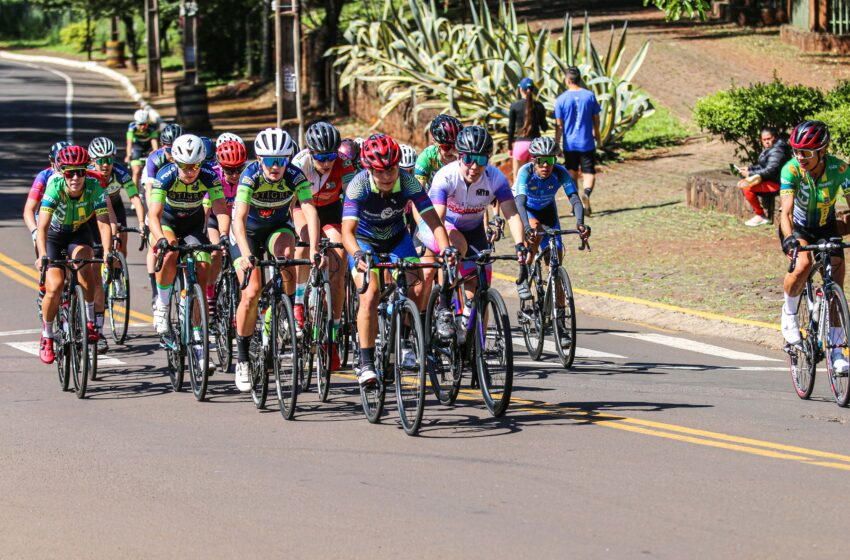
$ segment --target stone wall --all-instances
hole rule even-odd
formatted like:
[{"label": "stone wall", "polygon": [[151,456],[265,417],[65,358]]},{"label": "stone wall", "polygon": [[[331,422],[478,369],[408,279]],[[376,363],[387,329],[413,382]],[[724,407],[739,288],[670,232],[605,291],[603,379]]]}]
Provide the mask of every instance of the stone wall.
[{"label": "stone wall", "polygon": [[[426,109],[419,112],[417,117],[414,111],[414,103],[406,102],[395,108],[375,130],[388,134],[401,143],[408,143],[419,151],[430,144],[427,126],[440,111],[431,109]],[[376,122],[381,108],[384,103],[380,98],[377,86],[371,82],[358,82],[349,96],[349,108],[352,115],[371,125]]]},{"label": "stone wall", "polygon": [[846,54],[850,53],[850,36],[840,36],[822,32],[812,32],[789,25],[783,25],[780,29],[780,37],[783,42],[796,47],[805,52],[825,52],[837,54]]},{"label": "stone wall", "polygon": [[[754,214],[752,209],[737,186],[737,179],[724,170],[716,170],[690,175],[687,180],[686,195],[688,206],[701,209],[710,209],[743,218],[749,218]],[[759,195],[762,204],[768,212],[768,216],[778,223],[779,209],[779,197],[774,195]],[[771,201],[773,205],[773,211],[771,216]]]}]

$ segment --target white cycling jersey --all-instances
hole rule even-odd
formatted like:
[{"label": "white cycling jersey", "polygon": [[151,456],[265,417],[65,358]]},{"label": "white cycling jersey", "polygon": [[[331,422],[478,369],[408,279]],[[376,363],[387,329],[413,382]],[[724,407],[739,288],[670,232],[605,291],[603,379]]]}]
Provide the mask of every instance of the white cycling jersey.
[{"label": "white cycling jersey", "polygon": [[461,175],[459,160],[444,166],[434,174],[429,192],[429,196],[434,204],[445,205],[447,209],[445,221],[455,226],[458,230],[468,231],[480,226],[483,215],[488,206],[495,200],[502,202],[514,199],[508,179],[497,167],[489,164],[479,180],[469,186]]}]

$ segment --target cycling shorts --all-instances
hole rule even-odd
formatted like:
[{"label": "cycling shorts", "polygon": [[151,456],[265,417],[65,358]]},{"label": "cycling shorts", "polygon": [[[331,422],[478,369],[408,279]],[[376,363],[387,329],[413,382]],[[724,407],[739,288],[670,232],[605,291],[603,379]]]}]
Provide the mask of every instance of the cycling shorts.
[{"label": "cycling shorts", "polygon": [[[377,240],[358,237],[356,239],[361,250],[365,252],[372,252],[376,254],[384,253],[390,255],[390,262],[399,262],[403,260],[411,262],[420,262],[418,257],[411,237],[407,231],[403,230],[399,235],[395,236],[391,239],[381,242]],[[353,273],[356,272],[357,261],[349,254],[348,259],[349,266]]]},{"label": "cycling shorts", "polygon": [[[49,259],[54,260],[62,259],[71,257],[78,246],[94,247],[94,240],[91,229],[88,225],[84,225],[74,232],[50,230],[49,228],[46,241],[46,255]],[[50,265],[51,268],[62,268],[61,266],[55,265]],[[64,251],[68,255],[63,255]]]},{"label": "cycling shorts", "polygon": [[[341,228],[342,214],[343,205],[342,200],[321,206],[314,205],[317,211],[321,229],[323,232],[330,228],[334,228],[338,230]],[[301,208],[300,203],[296,202],[295,207],[298,211],[302,212],[302,220],[303,218],[303,211]]]},{"label": "cycling shorts", "polygon": [[583,174],[595,174],[595,162],[596,158],[595,154],[595,150],[594,150],[584,152],[570,151],[564,151],[564,166],[570,171],[577,172],[580,167]]},{"label": "cycling shorts", "polygon": [[[206,231],[204,219],[205,215],[203,211],[198,211],[187,213],[174,211],[173,209],[165,208],[160,219],[160,223],[163,230],[172,232],[178,240],[188,244],[210,244]],[[207,263],[211,263],[211,258],[208,252],[198,252],[196,255],[197,262]]]},{"label": "cycling shorts", "polygon": [[[274,255],[274,246],[278,238],[282,235],[288,235],[295,239],[294,227],[291,221],[273,223],[263,228],[248,228],[246,232],[247,241],[251,251],[251,255],[261,260],[265,254]],[[234,268],[238,269],[241,257],[243,256],[234,236],[229,239],[231,244],[230,252]]]},{"label": "cycling shorts", "polygon": [[143,166],[145,163],[145,159],[151,148],[151,142],[149,141],[144,143],[138,142],[133,142],[130,159],[131,166]]},{"label": "cycling shorts", "polygon": [[110,197],[111,202],[116,218],[117,222],[120,226],[127,227],[127,221],[126,210],[122,199],[121,200],[120,194],[114,197]]},{"label": "cycling shorts", "polygon": [[[539,210],[526,209],[529,217],[538,220],[541,224],[553,229],[561,229],[556,203],[553,203]],[[549,235],[544,235],[539,246],[542,250],[547,247]],[[556,245],[559,251],[563,251],[563,245],[561,236],[556,236]]]},{"label": "cycling shorts", "polygon": [[[834,220],[823,227],[804,227],[795,223],[793,226],[792,233],[796,238],[809,244],[814,244],[822,240],[828,240],[834,237],[841,237],[838,228],[837,221]],[[832,257],[837,257],[844,260],[844,253],[843,248],[829,252]],[[781,229],[777,227],[777,232],[781,244],[782,238]]]},{"label": "cycling shorts", "polygon": [[[451,231],[459,231],[462,235],[470,248],[480,251],[487,250],[489,246],[483,222],[471,230],[465,231],[457,229],[453,224],[446,222],[445,226],[448,235]],[[435,255],[440,255],[439,247],[433,234],[428,226],[422,221],[417,228],[417,237],[422,244]],[[461,275],[465,276],[471,273],[475,270],[475,265],[471,262],[462,262],[459,267],[459,271]],[[492,267],[488,265],[487,270],[488,278],[490,278],[492,273]],[[476,253],[468,249],[466,256],[472,256]]]}]

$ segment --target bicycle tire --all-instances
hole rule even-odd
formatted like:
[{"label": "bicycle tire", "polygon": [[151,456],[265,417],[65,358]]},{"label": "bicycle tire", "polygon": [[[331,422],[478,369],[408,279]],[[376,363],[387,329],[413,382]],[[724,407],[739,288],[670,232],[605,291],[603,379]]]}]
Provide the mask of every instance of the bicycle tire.
[{"label": "bicycle tire", "polygon": [[[349,353],[353,351],[354,339],[354,326],[356,325],[357,317],[356,306],[358,297],[355,291],[356,287],[354,285],[350,275],[350,270],[346,267],[345,280],[345,295],[340,326],[338,333],[338,351],[340,354],[340,362],[342,367],[347,367],[349,357]],[[352,366],[354,361],[352,354]]]},{"label": "bicycle tire", "polygon": [[[407,435],[414,436],[419,432],[424,411],[426,386],[425,379],[425,340],[423,328],[417,306],[410,300],[405,299],[396,312],[395,325],[395,360],[394,365],[396,396],[402,427]],[[415,352],[417,358],[415,367],[404,369],[402,357],[405,349]],[[403,327],[409,329],[407,337],[402,337]]]},{"label": "bicycle tire", "polygon": [[[801,329],[802,343],[798,346],[791,346],[787,348],[787,352],[792,382],[796,393],[800,399],[809,399],[813,391],[816,374],[817,352],[815,343],[817,328],[811,317],[810,311],[814,302],[811,298],[813,292],[811,282],[807,282],[806,286],[800,300],[797,313]],[[813,331],[811,327],[816,327]]]},{"label": "bicycle tire", "polygon": [[427,344],[430,349],[427,359],[429,376],[433,393],[440,403],[444,405],[453,405],[459,393],[462,370],[462,358],[456,338],[448,343],[441,341],[436,342],[436,322],[440,288],[436,287],[431,291],[425,316],[426,322],[424,331],[428,340]]},{"label": "bicycle tire", "polygon": [[99,351],[98,353],[97,343],[89,343],[89,376],[88,374],[89,381],[96,381],[98,373],[98,359]]},{"label": "bicycle tire", "polygon": [[72,369],[75,392],[77,398],[84,398],[87,386],[90,358],[88,335],[86,324],[86,317],[84,293],[81,285],[75,285],[69,308],[71,323],[71,338],[73,357]]},{"label": "bicycle tire", "polygon": [[304,317],[304,325],[302,329],[302,335],[299,340],[300,348],[298,354],[299,360],[303,366],[299,368],[298,388],[299,392],[306,393],[310,391],[310,387],[312,380],[312,343],[313,331],[312,318],[309,308],[309,303],[313,289],[311,284],[312,280],[312,273],[305,288],[303,309]]},{"label": "bicycle tire", "polygon": [[[131,302],[130,298],[129,271],[126,259],[122,253],[117,252],[116,256],[119,262],[119,267],[112,270],[112,281],[107,284],[106,296],[108,303],[110,323],[110,328],[113,340],[118,344],[123,344],[126,339],[130,317]],[[119,286],[123,288],[124,297],[115,297],[116,290]]]},{"label": "bicycle tire", "polygon": [[331,353],[331,345],[335,343],[333,339],[333,303],[330,282],[323,282],[322,293],[315,310],[313,312],[315,322],[318,326],[319,341],[316,347],[316,358],[317,370],[316,374],[319,399],[323,403],[327,402],[330,387],[331,373],[330,365]]},{"label": "bicycle tire", "polygon": [[534,266],[534,270],[530,271],[528,278],[529,288],[533,298],[529,300],[520,300],[520,306],[517,317],[529,357],[535,361],[539,361],[543,353],[545,338],[545,327],[542,308],[543,302],[540,297],[540,292],[537,280],[540,273],[539,269],[540,265],[538,260]]},{"label": "bicycle tire", "polygon": [[71,350],[68,342],[70,329],[69,320],[67,310],[64,304],[60,304],[58,316],[58,325],[54,329],[54,350],[61,390],[66,392],[69,388],[71,373]]},{"label": "bicycle tire", "polygon": [[165,342],[166,355],[168,366],[169,376],[172,388],[176,392],[182,392],[184,379],[185,367],[185,353],[180,339],[182,330],[181,329],[182,317],[180,317],[178,301],[180,297],[181,284],[179,280],[175,280],[174,287],[171,292],[168,305],[168,320],[170,328],[170,332],[167,336],[169,340]]},{"label": "bicycle tire", "polygon": [[[835,284],[824,292],[824,324],[821,329],[825,335],[822,340],[822,344],[826,360],[827,372],[831,388],[837,404],[842,407],[846,407],[850,401],[850,373],[838,374],[834,371],[832,360],[832,351],[840,346],[844,360],[850,360],[850,352],[848,352],[848,328],[850,328],[850,314],[847,307],[847,302],[843,291],[839,285]],[[840,344],[836,345],[832,340],[831,332],[832,328],[831,323],[833,317],[841,323],[840,327],[844,332]]]},{"label": "bicycle tire", "polygon": [[[563,367],[569,369],[574,362],[576,346],[576,322],[574,297],[568,273],[563,267],[559,267],[553,283],[552,297],[554,301],[552,320],[556,349]],[[556,318],[557,310],[557,283],[562,283],[565,298],[564,317],[564,325],[567,331],[563,334]],[[566,341],[566,349],[564,346]]]},{"label": "bicycle tire", "polygon": [[272,330],[270,343],[276,384],[276,393],[281,414],[284,419],[290,420],[294,417],[298,393],[297,382],[299,374],[298,368],[299,360],[297,356],[298,344],[292,305],[288,297],[284,295],[276,300],[275,304],[278,308],[273,313],[275,319],[272,323]]},{"label": "bicycle tire", "polygon": [[235,335],[230,299],[234,291],[232,287],[233,282],[229,272],[225,271],[221,275],[216,285],[216,298],[215,302],[216,310],[215,332],[217,361],[223,372],[229,372],[233,362],[233,343]]},{"label": "bicycle tire", "polygon": [[[252,382],[251,395],[256,408],[260,410],[264,409],[266,405],[268,395],[269,379],[269,357],[271,350],[267,353],[262,342],[262,331],[255,331],[251,338],[250,347],[250,370]],[[274,320],[274,313],[272,313],[272,320]],[[261,328],[265,328],[265,322]]]},{"label": "bicycle tire", "polygon": [[[187,294],[185,316],[190,321],[189,328],[189,344],[186,350],[189,364],[190,382],[194,396],[198,402],[204,401],[208,385],[210,367],[209,344],[208,306],[205,294],[199,284],[195,284]],[[200,343],[201,355],[197,356],[195,352],[195,333],[200,330]]]},{"label": "bicycle tire", "polygon": [[[513,357],[511,339],[511,331],[505,303],[500,294],[494,288],[490,288],[482,295],[479,310],[476,316],[475,347],[475,359],[481,393],[488,411],[495,417],[503,416],[510,402],[513,373]],[[493,370],[496,365],[501,366],[504,370],[501,376],[493,374]],[[495,327],[491,335],[488,329],[491,325]],[[493,341],[493,348],[488,348],[488,341]],[[496,359],[488,364],[488,356]],[[483,324],[486,316],[489,324]]]}]

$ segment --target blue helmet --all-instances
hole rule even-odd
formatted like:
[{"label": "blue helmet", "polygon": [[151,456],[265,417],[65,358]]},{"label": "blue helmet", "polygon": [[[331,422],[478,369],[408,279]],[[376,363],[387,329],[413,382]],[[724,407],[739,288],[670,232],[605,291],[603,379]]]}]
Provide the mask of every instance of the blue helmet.
[{"label": "blue helmet", "polygon": [[59,141],[51,146],[48,156],[51,163],[54,163],[58,154],[62,149],[71,145],[68,141]]},{"label": "blue helmet", "polygon": [[206,136],[200,137],[206,151],[205,162],[214,162],[216,152],[215,145],[212,139]]}]

